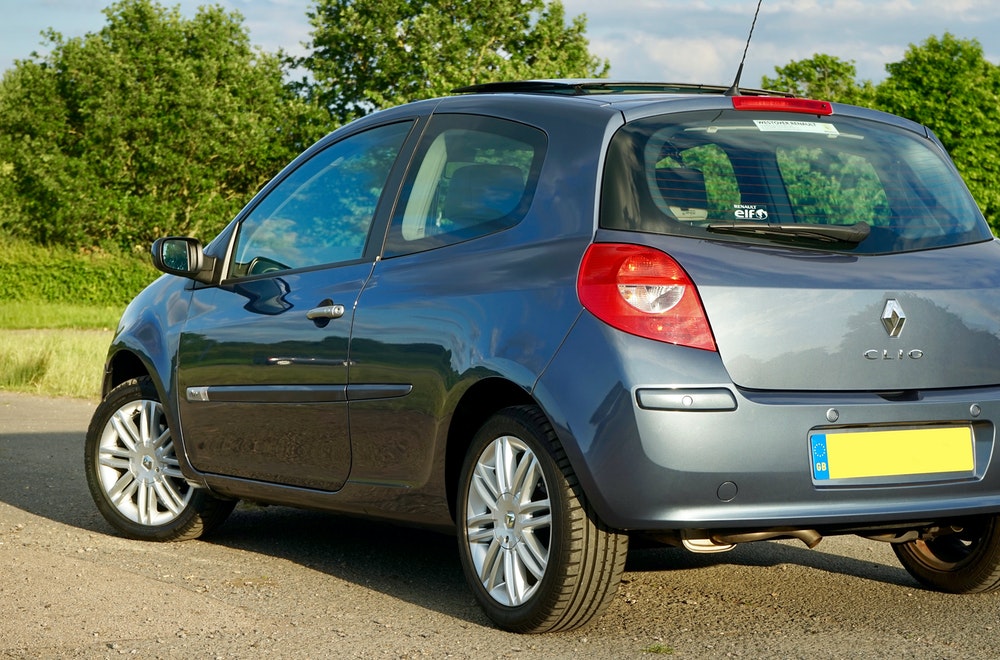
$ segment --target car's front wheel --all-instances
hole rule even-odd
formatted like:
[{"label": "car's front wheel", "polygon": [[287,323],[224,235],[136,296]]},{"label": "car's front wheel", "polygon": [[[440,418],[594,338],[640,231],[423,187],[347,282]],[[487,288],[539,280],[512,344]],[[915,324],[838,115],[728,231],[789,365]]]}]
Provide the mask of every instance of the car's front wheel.
[{"label": "car's front wheel", "polygon": [[546,418],[536,406],[509,408],[493,416],[480,430],[468,451],[461,475],[457,512],[460,555],[466,578],[487,615],[502,628],[515,632],[534,633],[580,628],[601,614],[615,595],[625,563],[628,538],[605,527],[587,503],[566,456]]},{"label": "car's front wheel", "polygon": [[99,510],[108,522],[126,536],[134,539],[164,541],[197,538],[224,521],[235,505],[234,501],[218,499],[188,483],[180,471],[172,434],[159,396],[151,380],[146,377],[122,383],[111,392],[97,408],[90,424],[85,444],[85,470],[89,488]]},{"label": "car's front wheel", "polygon": [[893,549],[906,570],[923,585],[936,590],[953,593],[976,593],[1000,589],[1000,516],[983,516],[967,521],[952,533],[893,545]]}]

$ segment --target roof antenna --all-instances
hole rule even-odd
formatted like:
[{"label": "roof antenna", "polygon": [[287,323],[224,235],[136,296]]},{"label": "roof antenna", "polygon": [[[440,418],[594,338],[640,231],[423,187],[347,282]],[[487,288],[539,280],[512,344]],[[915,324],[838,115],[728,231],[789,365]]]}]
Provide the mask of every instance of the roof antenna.
[{"label": "roof antenna", "polygon": [[745,60],[759,12],[763,0],[758,0],[757,6],[752,23],[741,61],[734,81],[732,85],[724,94],[726,96],[736,96],[740,94],[739,85],[743,70]]}]

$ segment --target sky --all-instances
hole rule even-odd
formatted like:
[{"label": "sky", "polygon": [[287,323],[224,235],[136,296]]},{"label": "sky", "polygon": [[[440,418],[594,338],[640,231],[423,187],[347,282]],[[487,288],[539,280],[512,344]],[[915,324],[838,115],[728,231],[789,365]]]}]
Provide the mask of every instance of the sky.
[{"label": "sky", "polygon": [[[775,68],[822,52],[855,63],[859,79],[878,82],[886,76],[885,64],[901,60],[908,46],[948,32],[960,38],[975,38],[982,44],[987,60],[1000,65],[1000,2],[995,0],[764,0],[747,57],[742,86],[760,86],[761,76],[775,76]],[[562,0],[568,17],[585,14],[591,53],[610,61],[610,78],[633,81],[693,82],[726,85],[733,81],[757,5],[756,0]],[[98,31],[106,21],[101,10],[113,0],[0,0],[0,72],[12,66],[15,59],[28,58],[33,51],[44,51],[40,32],[52,28],[68,39]],[[180,6],[183,15],[193,17],[199,5],[218,4],[241,13],[253,43],[270,52],[280,48],[292,54],[302,54],[310,32],[306,11],[315,4],[313,0],[159,0],[163,6]]]}]

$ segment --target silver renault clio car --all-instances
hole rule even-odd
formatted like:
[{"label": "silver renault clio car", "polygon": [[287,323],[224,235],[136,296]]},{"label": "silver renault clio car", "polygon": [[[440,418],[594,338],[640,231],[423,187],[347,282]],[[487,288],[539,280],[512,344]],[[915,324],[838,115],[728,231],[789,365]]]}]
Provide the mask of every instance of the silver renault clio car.
[{"label": "silver renault clio car", "polygon": [[187,236],[158,240],[153,261],[165,273],[126,309],[108,354],[103,395],[86,438],[85,469],[97,507],[120,533],[143,540],[187,540],[218,527],[240,498],[361,515],[452,532],[471,589],[489,616],[502,628],[525,633],[572,629],[597,618],[616,593],[631,538],[717,553],[742,542],[793,537],[813,547],[826,535],[855,534],[889,543],[914,579],[932,589],[963,594],[1000,588],[1000,445],[1000,246],[938,140],[925,126],[867,109],[746,90],[734,95],[712,86],[588,81],[529,81],[465,87],[457,95],[384,110],[337,129],[288,165],[207,245]]}]

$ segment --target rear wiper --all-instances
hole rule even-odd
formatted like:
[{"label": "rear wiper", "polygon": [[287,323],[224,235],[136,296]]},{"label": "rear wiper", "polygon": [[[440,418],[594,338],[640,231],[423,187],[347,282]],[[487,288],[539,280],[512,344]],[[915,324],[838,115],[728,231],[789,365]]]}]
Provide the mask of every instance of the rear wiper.
[{"label": "rear wiper", "polygon": [[801,239],[827,243],[847,243],[857,245],[866,239],[870,233],[870,226],[864,222],[858,222],[852,225],[783,224],[776,223],[737,222],[739,223],[715,223],[707,225],[707,230],[711,232],[731,234],[747,235],[790,240]]}]

